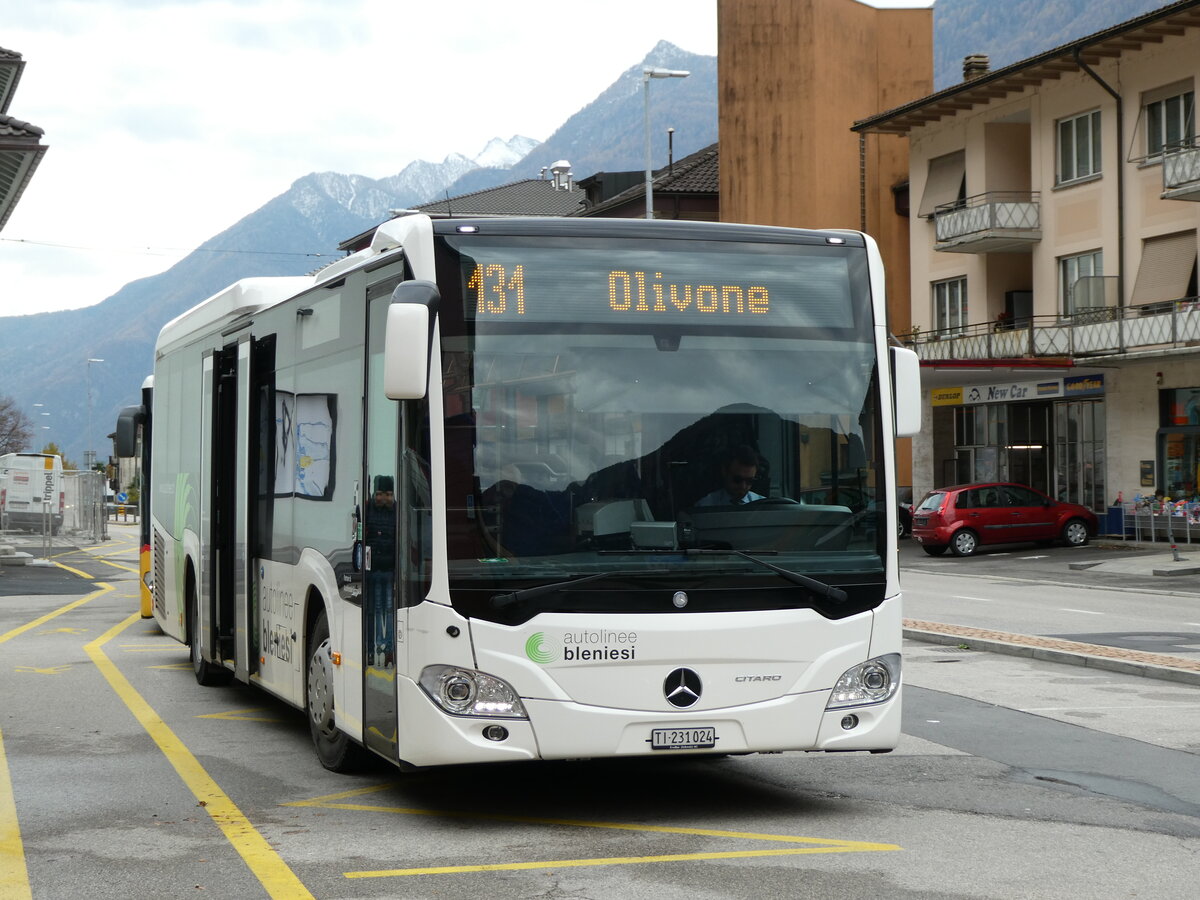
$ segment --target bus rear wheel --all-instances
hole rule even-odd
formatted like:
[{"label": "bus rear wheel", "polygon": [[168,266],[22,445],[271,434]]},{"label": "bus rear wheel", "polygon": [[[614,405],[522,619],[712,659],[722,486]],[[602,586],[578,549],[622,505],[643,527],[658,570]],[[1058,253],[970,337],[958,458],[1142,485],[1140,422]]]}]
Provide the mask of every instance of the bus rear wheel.
[{"label": "bus rear wheel", "polygon": [[318,758],[325,768],[340,773],[352,772],[361,768],[365,759],[365,751],[348,736],[337,728],[334,712],[334,683],[330,633],[326,613],[322,612],[315,623],[308,645],[307,686],[307,707],[310,732]]}]

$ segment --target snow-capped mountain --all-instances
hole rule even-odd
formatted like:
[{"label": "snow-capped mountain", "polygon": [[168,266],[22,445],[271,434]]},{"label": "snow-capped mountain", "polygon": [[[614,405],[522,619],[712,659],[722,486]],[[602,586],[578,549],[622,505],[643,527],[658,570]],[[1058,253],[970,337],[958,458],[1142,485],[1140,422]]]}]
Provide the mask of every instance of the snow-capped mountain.
[{"label": "snow-capped mountain", "polygon": [[488,142],[482,151],[473,158],[478,166],[486,168],[508,168],[524,157],[542,142],[520,135],[515,135],[506,141],[497,137]]},{"label": "snow-capped mountain", "polygon": [[507,169],[532,151],[541,142],[525,136],[515,135],[507,140],[497,137],[491,139],[479,153],[472,158],[460,153],[451,153],[440,164],[419,159],[409,163],[398,174],[379,180],[378,184],[402,199],[401,205],[407,206],[441,198],[448,188],[469,172],[481,169]]},{"label": "snow-capped mountain", "polygon": [[[0,317],[0,372],[5,376],[0,392],[23,401],[33,396],[55,408],[58,442],[73,460],[82,458],[83,436],[89,412],[83,375],[60,365],[61,346],[83,347],[85,355],[106,359],[103,381],[91,385],[93,422],[113,422],[120,407],[138,401],[140,383],[152,369],[154,337],[165,322],[237,279],[253,276],[297,275],[312,271],[339,255],[337,244],[389,218],[391,210],[537,175],[541,168],[568,157],[580,178],[599,169],[638,168],[641,164],[642,106],[638,91],[624,90],[625,101],[594,108],[603,121],[593,123],[589,105],[556,131],[555,142],[544,145],[524,135],[491,139],[473,156],[454,152],[440,162],[413,160],[394,175],[382,179],[332,172],[311,173],[296,179],[287,191],[246,215],[165,272],[129,283],[102,303],[81,309],[26,316]],[[694,70],[686,85],[699,99],[694,128],[677,124],[702,146],[717,139],[715,58],[688,54],[676,66]],[[642,64],[661,65],[662,44]],[[676,102],[686,99],[686,93],[676,90]]]}]

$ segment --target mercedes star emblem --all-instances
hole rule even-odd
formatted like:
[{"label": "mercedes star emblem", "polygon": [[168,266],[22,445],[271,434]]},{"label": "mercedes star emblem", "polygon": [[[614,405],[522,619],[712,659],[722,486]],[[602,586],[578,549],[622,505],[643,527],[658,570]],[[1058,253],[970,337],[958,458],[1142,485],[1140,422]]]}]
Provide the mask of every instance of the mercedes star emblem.
[{"label": "mercedes star emblem", "polygon": [[696,672],[688,668],[677,668],[668,675],[664,683],[664,693],[667,700],[673,705],[680,708],[690,707],[699,700],[702,689],[701,679]]}]

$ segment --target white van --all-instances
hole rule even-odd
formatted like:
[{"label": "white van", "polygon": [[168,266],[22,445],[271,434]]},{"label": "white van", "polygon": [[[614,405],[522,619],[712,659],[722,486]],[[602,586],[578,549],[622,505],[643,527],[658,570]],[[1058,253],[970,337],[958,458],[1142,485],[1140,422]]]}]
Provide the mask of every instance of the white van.
[{"label": "white van", "polygon": [[57,455],[37,453],[0,454],[0,473],[4,473],[0,497],[5,522],[9,528],[42,532],[48,519],[52,534],[57,534],[63,523],[65,499],[61,457]]}]

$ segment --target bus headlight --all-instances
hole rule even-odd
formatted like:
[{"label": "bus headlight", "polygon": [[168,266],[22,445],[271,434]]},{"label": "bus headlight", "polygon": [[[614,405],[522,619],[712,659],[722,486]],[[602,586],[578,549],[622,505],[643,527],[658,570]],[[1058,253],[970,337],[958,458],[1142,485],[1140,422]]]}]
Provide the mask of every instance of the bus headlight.
[{"label": "bus headlight", "polygon": [[893,698],[900,684],[901,654],[885,655],[868,660],[853,667],[842,674],[836,682],[827,705],[827,710],[841,709],[881,703]]},{"label": "bus headlight", "polygon": [[424,668],[419,680],[420,686],[435,703],[446,712],[454,715],[486,717],[527,718],[527,714],[515,690],[503,680],[479,671],[453,666],[435,665]]}]

